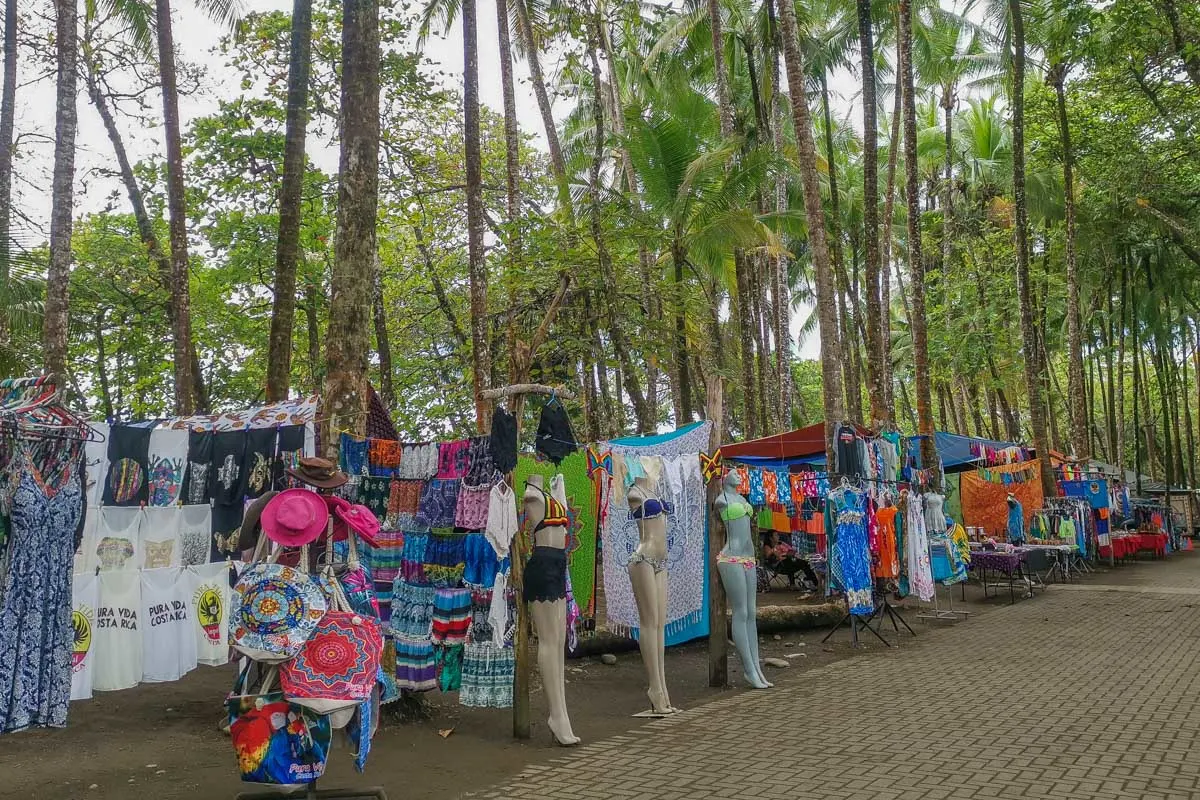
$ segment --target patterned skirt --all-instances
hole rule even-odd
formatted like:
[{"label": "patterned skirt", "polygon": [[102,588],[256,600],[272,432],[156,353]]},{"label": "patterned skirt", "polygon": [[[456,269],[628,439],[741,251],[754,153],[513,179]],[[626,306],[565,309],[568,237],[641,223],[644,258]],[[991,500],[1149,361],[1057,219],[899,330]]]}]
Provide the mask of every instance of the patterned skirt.
[{"label": "patterned skirt", "polygon": [[469,589],[444,589],[437,589],[434,599],[432,615],[432,633],[431,640],[436,644],[454,645],[464,643],[471,623],[471,594]]},{"label": "patterned skirt", "polygon": [[396,637],[395,642],[396,664],[396,688],[414,691],[428,691],[437,688],[437,663],[434,645],[427,640],[417,641]]},{"label": "patterned skirt", "polygon": [[460,704],[470,707],[510,708],[513,701],[513,683],[515,671],[515,651],[511,648],[500,648],[488,642],[467,644],[464,653],[460,694]]}]

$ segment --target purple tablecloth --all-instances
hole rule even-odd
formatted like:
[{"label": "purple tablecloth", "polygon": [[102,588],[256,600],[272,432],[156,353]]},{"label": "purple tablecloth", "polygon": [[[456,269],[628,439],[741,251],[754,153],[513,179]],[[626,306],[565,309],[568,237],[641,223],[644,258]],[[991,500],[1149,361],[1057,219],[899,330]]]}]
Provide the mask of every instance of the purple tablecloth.
[{"label": "purple tablecloth", "polygon": [[1019,553],[1007,553],[992,551],[976,550],[971,553],[970,569],[975,570],[988,570],[1000,572],[1008,576],[1014,575],[1020,567],[1021,557]]}]

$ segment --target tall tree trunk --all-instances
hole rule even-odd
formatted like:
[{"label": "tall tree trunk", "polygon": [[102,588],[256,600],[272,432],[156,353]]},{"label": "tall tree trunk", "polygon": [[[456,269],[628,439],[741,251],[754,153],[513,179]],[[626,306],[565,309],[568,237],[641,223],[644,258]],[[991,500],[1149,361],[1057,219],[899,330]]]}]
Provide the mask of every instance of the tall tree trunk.
[{"label": "tall tree trunk", "polygon": [[[884,377],[885,405],[891,410],[894,406],[894,382],[892,378],[893,368],[891,358],[891,290],[892,232],[894,212],[897,165],[900,146],[900,128],[902,120],[902,92],[898,84],[895,89],[886,174],[885,205],[881,243],[881,274],[880,291],[881,313],[880,320],[881,346],[886,372]],[[901,53],[897,51],[897,75],[903,71]]]},{"label": "tall tree trunk", "polygon": [[289,395],[296,296],[296,275],[300,254],[301,203],[305,169],[306,128],[308,117],[308,86],[311,63],[312,0],[293,0],[285,129],[284,162],[278,202],[279,219],[267,372],[267,400],[282,401]]},{"label": "tall tree trunk", "polygon": [[1115,465],[1121,467],[1127,463],[1125,430],[1126,393],[1125,384],[1126,333],[1128,329],[1126,323],[1127,318],[1131,318],[1129,314],[1128,271],[1129,264],[1125,253],[1121,256],[1121,295],[1119,329],[1119,336],[1116,382],[1119,387],[1117,441]]},{"label": "tall tree trunk", "polygon": [[1106,337],[1105,344],[1106,395],[1106,427],[1108,438],[1108,450],[1110,463],[1120,465],[1117,430],[1120,422],[1116,406],[1116,377],[1114,359],[1114,341],[1116,337],[1114,330],[1113,275],[1109,268],[1106,289],[1106,301],[1107,311],[1104,329]]},{"label": "tall tree trunk", "polygon": [[910,0],[900,0],[898,10],[900,59],[902,63],[901,80],[903,95],[903,115],[907,216],[908,261],[911,278],[911,309],[910,326],[912,334],[918,428],[921,439],[921,466],[927,469],[936,465],[937,458],[932,407],[925,291],[925,266],[922,252],[916,133],[916,116],[912,60],[912,10]]},{"label": "tall tree trunk", "polygon": [[948,273],[951,268],[953,249],[953,117],[956,100],[955,88],[953,84],[944,85],[941,101],[944,117],[944,142],[945,152],[944,167],[945,173],[941,199],[943,218],[942,243],[942,269]]},{"label": "tall tree trunk", "polygon": [[789,2],[780,2],[779,13],[783,37],[785,66],[790,95],[800,174],[803,184],[805,213],[811,250],[821,342],[822,384],[827,463],[833,464],[833,426],[845,418],[845,410],[842,401],[842,388],[837,366],[841,352],[835,308],[835,287],[826,234],[825,220],[817,168],[817,155],[806,91],[803,57],[800,50],[794,6]]},{"label": "tall tree trunk", "polygon": [[10,340],[9,296],[11,268],[11,240],[10,235],[16,88],[17,80],[17,42],[18,20],[17,0],[5,0],[4,23],[4,52],[2,88],[0,92],[0,346],[7,346]]},{"label": "tall tree trunk", "polygon": [[324,372],[321,359],[319,310],[322,293],[316,281],[306,281],[304,288],[304,309],[306,320],[307,346],[307,357],[310,380],[309,389],[312,394],[320,394],[324,385]]},{"label": "tall tree trunk", "polygon": [[857,368],[857,360],[853,354],[857,351],[856,332],[849,304],[850,287],[844,262],[841,232],[840,203],[835,156],[833,149],[833,134],[826,75],[822,72],[820,77],[821,102],[824,125],[824,142],[826,151],[827,173],[830,190],[830,207],[829,244],[838,292],[838,311],[841,329],[842,363],[844,386],[846,398],[846,413],[855,421],[862,421],[862,394],[861,377]]},{"label": "tall tree trunk", "polygon": [[[779,430],[791,430],[793,391],[791,369],[790,308],[790,292],[787,257],[781,254],[773,259],[772,269],[773,319],[773,332],[776,344],[775,353],[775,364],[780,395],[779,403],[780,415],[777,424]],[[777,155],[784,152],[784,107],[780,85],[779,61],[781,45],[774,0],[765,1],[771,45],[768,49],[770,66],[767,72],[771,81],[772,147]],[[781,170],[774,176],[774,210],[781,215],[788,207],[786,174]]]},{"label": "tall tree trunk", "polygon": [[371,293],[376,249],[376,223],[378,203],[379,105],[379,74],[380,56],[378,0],[344,0],[342,22],[341,143],[335,248],[326,347],[326,371],[322,415],[324,419],[323,439],[327,457],[336,457],[337,437],[331,434],[336,431],[364,432],[365,426]]},{"label": "tall tree trunk", "polygon": [[743,407],[743,431],[746,438],[753,439],[759,437],[759,427],[757,423],[757,402],[754,366],[754,336],[752,331],[748,260],[744,251],[739,249],[735,253],[735,275],[737,294],[735,306],[741,367],[741,375]]},{"label": "tall tree trunk", "polygon": [[470,291],[473,389],[477,427],[480,433],[485,432],[490,425],[489,405],[482,395],[487,386],[490,369],[489,346],[487,326],[487,272],[484,247],[485,213],[482,194],[483,190],[480,121],[477,19],[475,0],[461,0],[464,48],[464,133],[467,212],[468,268]]},{"label": "tall tree trunk", "polygon": [[57,73],[56,92],[56,121],[50,228],[50,257],[46,283],[43,330],[43,359],[45,372],[56,374],[66,386],[69,311],[69,289],[74,190],[74,163],[77,126],[76,89],[77,79],[77,9],[75,0],[55,0]]},{"label": "tall tree trunk", "polygon": [[1001,435],[1000,428],[1000,419],[996,395],[994,388],[989,385],[986,389],[986,398],[989,422],[989,436],[994,440],[1000,440]]},{"label": "tall tree trunk", "polygon": [[569,188],[569,178],[555,120],[540,60],[540,45],[534,32],[526,4],[529,0],[510,0],[515,4],[520,34],[523,42],[528,69],[542,120],[552,167],[557,184],[560,204],[566,209],[570,210],[572,206]]},{"label": "tall tree trunk", "polygon": [[672,256],[674,273],[675,307],[673,311],[674,317],[674,352],[678,384],[678,393],[676,413],[676,426],[692,422],[692,391],[690,369],[688,359],[686,328],[686,299],[684,277],[687,255],[677,231],[672,246]]},{"label": "tall tree trunk", "polygon": [[[100,117],[114,151],[120,177],[130,201],[140,238],[155,269],[167,299],[165,310],[169,325],[174,331],[175,305],[170,299],[173,278],[171,258],[162,249],[146,206],[143,192],[137,180],[108,99],[101,86],[95,59],[86,36],[83,43],[84,77],[89,96]],[[196,411],[206,412],[209,406],[208,393],[195,347],[191,346],[189,355],[193,393],[196,399]]]},{"label": "tall tree trunk", "polygon": [[[1196,442],[1191,410],[1192,400],[1190,396],[1187,349],[1193,346],[1190,324],[1185,320],[1183,338],[1185,349],[1185,354],[1182,360],[1182,386],[1181,397],[1184,413],[1184,422],[1186,429],[1188,452],[1187,467],[1188,473],[1189,489],[1194,492],[1197,488]],[[1200,359],[1200,348],[1195,348],[1192,353],[1195,358]],[[1200,379],[1200,371],[1197,378]]]},{"label": "tall tree trunk", "polygon": [[597,51],[601,35],[599,15],[593,15],[589,39],[589,55],[593,87],[592,98],[592,111],[595,129],[593,157],[590,171],[591,193],[591,230],[596,249],[600,274],[604,285],[605,301],[603,305],[608,317],[607,326],[614,350],[624,376],[624,389],[628,393],[635,412],[638,432],[644,434],[654,432],[654,424],[648,413],[644,396],[633,364],[630,342],[620,318],[619,289],[614,266],[603,229],[603,205],[601,195],[601,171],[605,153],[606,133],[601,74]]},{"label": "tall tree trunk", "polygon": [[[662,318],[662,303],[655,276],[655,258],[642,236],[637,238],[639,276],[642,282],[643,291],[639,293],[644,317],[650,330],[656,329]],[[608,71],[612,105],[615,110],[611,122],[618,141],[623,141],[625,132],[623,116],[624,106],[613,52],[607,29],[601,24],[600,31],[600,42],[604,51]],[[646,377],[645,412],[646,432],[652,432],[657,428],[658,414],[658,390],[660,369],[653,345],[646,345],[642,350]],[[635,169],[628,149],[622,146],[618,151],[625,185],[628,191],[628,199],[635,216],[640,215],[641,207]]]},{"label": "tall tree trunk", "polygon": [[176,414],[184,417],[194,412],[195,400],[191,371],[190,271],[187,244],[187,223],[181,135],[170,0],[155,0],[158,49],[166,144],[166,154],[169,237],[172,263],[170,292],[173,309],[172,332]]},{"label": "tall tree trunk", "polygon": [[856,0],[858,24],[863,113],[863,158],[864,186],[863,207],[866,298],[866,376],[870,405],[871,426],[878,428],[892,420],[892,412],[887,403],[888,397],[884,385],[888,375],[882,332],[880,296],[880,258],[878,212],[878,159],[875,60],[870,0]]},{"label": "tall tree trunk", "polygon": [[1037,336],[1033,313],[1029,266],[1029,230],[1025,191],[1024,112],[1025,40],[1023,12],[1021,0],[1008,0],[1013,44],[1012,124],[1014,231],[1018,292],[1026,381],[1030,395],[1031,419],[1034,443],[1039,459],[1043,492],[1046,497],[1054,497],[1057,493],[1050,457],[1045,414],[1039,378]]},{"label": "tall tree trunk", "polygon": [[112,420],[114,416],[112,399],[108,374],[104,335],[104,322],[107,309],[100,307],[97,312],[94,321],[93,333],[96,350],[97,379],[101,396],[101,409],[105,420]]},{"label": "tall tree trunk", "polygon": [[1068,371],[1068,402],[1070,406],[1071,446],[1076,458],[1085,459],[1090,457],[1089,441],[1084,413],[1084,375],[1079,277],[1076,250],[1076,213],[1073,180],[1074,159],[1065,94],[1065,64],[1059,62],[1051,67],[1050,81],[1055,88],[1058,125],[1063,154],[1064,200],[1066,224],[1066,276],[1067,298]]},{"label": "tall tree trunk", "polygon": [[[517,292],[516,271],[522,260],[522,237],[519,223],[521,198],[520,175],[520,132],[515,103],[515,90],[508,0],[496,0],[496,10],[505,138],[506,212],[503,239],[506,249],[506,262],[507,272],[505,279],[508,289],[507,335],[506,342],[508,351],[511,377],[516,381],[515,369],[517,365]],[[493,353],[493,368],[497,360]]]},{"label": "tall tree trunk", "polygon": [[382,266],[377,252],[374,260],[372,302],[374,331],[379,362],[380,383],[379,388],[380,399],[386,409],[393,409],[396,404],[393,375],[393,364],[389,332],[387,326],[387,315],[384,300]]}]

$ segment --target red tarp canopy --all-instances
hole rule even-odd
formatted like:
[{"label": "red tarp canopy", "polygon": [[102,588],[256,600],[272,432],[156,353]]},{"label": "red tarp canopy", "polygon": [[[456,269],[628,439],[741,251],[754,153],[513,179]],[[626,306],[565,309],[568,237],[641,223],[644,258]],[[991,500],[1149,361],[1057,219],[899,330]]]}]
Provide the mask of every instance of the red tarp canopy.
[{"label": "red tarp canopy", "polygon": [[[760,438],[744,442],[723,445],[721,449],[722,456],[726,458],[755,457],[784,459],[797,458],[821,454],[825,453],[825,427],[823,422],[784,433]],[[854,425],[860,435],[867,436],[873,435],[869,429]]]}]

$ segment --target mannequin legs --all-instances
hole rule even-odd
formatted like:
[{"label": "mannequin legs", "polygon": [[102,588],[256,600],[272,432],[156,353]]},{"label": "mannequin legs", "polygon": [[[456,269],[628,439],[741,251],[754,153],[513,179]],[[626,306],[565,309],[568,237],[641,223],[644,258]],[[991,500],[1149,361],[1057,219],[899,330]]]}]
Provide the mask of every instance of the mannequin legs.
[{"label": "mannequin legs", "polygon": [[529,607],[538,637],[538,664],[549,707],[548,725],[556,741],[565,746],[577,744],[582,740],[573,733],[566,707],[565,692],[566,599],[551,602],[537,601],[529,603]]},{"label": "mannequin legs", "polygon": [[746,680],[753,688],[764,689],[773,686],[763,676],[758,656],[758,641],[756,619],[756,600],[757,580],[756,571],[735,563],[718,563],[718,570],[732,610],[732,630],[733,640],[741,662]]},{"label": "mannequin legs", "polygon": [[629,571],[639,615],[639,645],[649,685],[648,695],[653,711],[664,714],[672,712],[665,684],[665,642],[664,629],[666,610],[666,571],[655,574],[652,566],[644,561],[630,565]]}]

